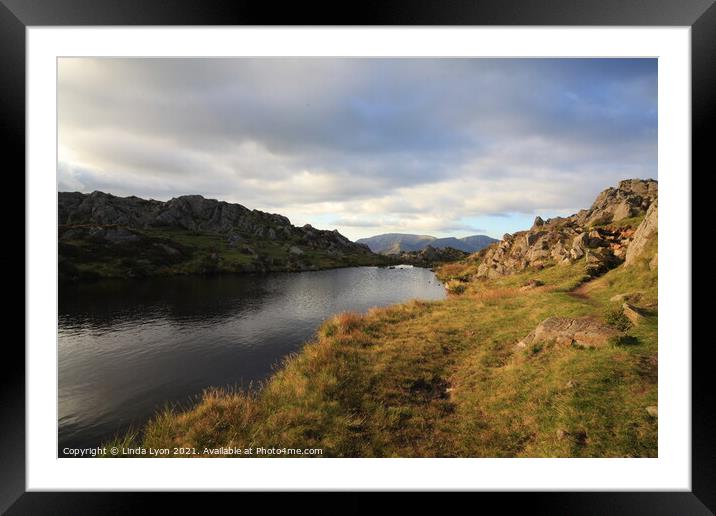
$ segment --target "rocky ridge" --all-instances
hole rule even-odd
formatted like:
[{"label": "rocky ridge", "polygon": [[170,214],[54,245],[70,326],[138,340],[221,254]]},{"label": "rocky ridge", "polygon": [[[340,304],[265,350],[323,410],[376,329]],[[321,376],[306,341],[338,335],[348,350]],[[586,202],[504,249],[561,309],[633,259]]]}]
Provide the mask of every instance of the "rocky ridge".
[{"label": "rocky ridge", "polygon": [[[167,201],[145,200],[134,196],[124,198],[97,191],[90,194],[75,192],[62,192],[58,194],[58,224],[62,226],[96,226],[95,233],[99,236],[102,226],[117,226],[121,228],[147,229],[154,228],[171,228],[197,232],[219,233],[225,235],[229,246],[235,246],[248,239],[257,238],[275,241],[291,239],[299,239],[307,248],[320,249],[325,248],[339,253],[343,252],[368,254],[372,253],[367,246],[354,243],[335,230],[319,230],[307,224],[302,227],[293,226],[286,217],[257,210],[250,210],[241,205],[205,198],[199,195],[180,196]],[[117,234],[115,230],[103,235],[110,240],[116,240]],[[72,237],[73,233],[63,233],[64,236]]]},{"label": "rocky ridge", "polygon": [[[658,185],[656,180],[622,180],[616,188],[609,188],[600,193],[590,208],[568,217],[560,217],[544,220],[538,216],[529,230],[504,235],[502,240],[472,255],[469,259],[479,261],[476,276],[491,278],[520,271],[529,268],[538,269],[553,265],[565,265],[584,259],[587,275],[596,276],[626,261],[631,262],[642,252],[648,240],[657,230],[657,207]],[[636,229],[622,222],[641,216],[645,217]]]},{"label": "rocky ridge", "polygon": [[241,205],[209,199],[197,195],[177,197],[166,202],[130,197],[123,198],[101,192],[88,194],[66,192],[58,194],[58,256],[60,281],[73,281],[106,277],[122,278],[161,275],[231,272],[299,271],[362,265],[384,265],[391,262],[387,258],[373,253],[367,246],[352,242],[335,230],[321,230],[308,225],[296,227],[285,216],[248,209]]}]

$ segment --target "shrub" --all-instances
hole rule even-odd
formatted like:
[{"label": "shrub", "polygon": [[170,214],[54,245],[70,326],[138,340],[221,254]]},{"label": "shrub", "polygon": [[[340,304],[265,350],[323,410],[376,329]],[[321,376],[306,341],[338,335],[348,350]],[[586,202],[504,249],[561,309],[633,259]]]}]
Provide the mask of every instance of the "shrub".
[{"label": "shrub", "polygon": [[630,346],[639,344],[639,340],[635,337],[630,335],[624,335],[622,336],[612,337],[609,341],[610,344],[614,346]]},{"label": "shrub", "polygon": [[606,323],[611,326],[621,331],[625,331],[629,329],[632,325],[631,321],[629,320],[620,308],[615,308],[617,309],[612,309],[607,312],[604,317]]},{"label": "shrub", "polygon": [[466,289],[466,284],[461,281],[453,279],[448,281],[445,286],[449,293],[455,294],[459,294],[463,293]]}]

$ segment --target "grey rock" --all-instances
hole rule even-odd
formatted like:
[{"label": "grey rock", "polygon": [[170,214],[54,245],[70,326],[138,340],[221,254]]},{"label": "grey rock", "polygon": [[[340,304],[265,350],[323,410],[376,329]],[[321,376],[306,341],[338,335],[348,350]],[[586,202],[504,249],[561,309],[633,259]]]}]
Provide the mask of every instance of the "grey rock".
[{"label": "grey rock", "polygon": [[[364,245],[354,243],[336,231],[320,230],[308,225],[301,228],[292,226],[287,217],[249,209],[241,205],[205,198],[199,195],[180,196],[165,202],[134,197],[119,197],[101,192],[86,194],[75,192],[60,192],[58,196],[58,221],[61,226],[96,226],[90,232],[91,238],[105,238],[107,230],[104,226],[117,226],[130,229],[169,228],[226,235],[228,245],[235,248],[240,241],[239,234],[249,235],[276,240],[302,237],[312,242],[315,249],[327,249],[330,243],[348,253],[371,254],[370,249]],[[134,237],[121,233],[109,233],[109,240],[119,242],[129,241]]]},{"label": "grey rock", "polygon": [[637,259],[643,255],[646,247],[650,240],[658,234],[658,200],[654,200],[647,212],[644,219],[637,228],[630,243],[626,253],[625,266],[633,266],[637,261]]},{"label": "grey rock", "polygon": [[644,180],[635,179],[621,181],[617,188],[609,188],[603,191],[588,210],[578,215],[577,220],[580,224],[590,226],[615,222],[630,217],[645,213],[652,201],[656,199],[658,194],[658,183],[654,180]]},{"label": "grey rock", "polygon": [[628,302],[624,302],[622,305],[622,309],[625,316],[634,324],[639,324],[645,317],[646,313],[643,309],[632,304]]},{"label": "grey rock", "polygon": [[580,347],[601,347],[607,345],[612,338],[622,336],[623,333],[590,317],[575,318],[551,317],[541,322],[537,327],[518,343],[519,347],[523,348],[536,343],[554,342],[559,345],[567,346],[572,345]]}]

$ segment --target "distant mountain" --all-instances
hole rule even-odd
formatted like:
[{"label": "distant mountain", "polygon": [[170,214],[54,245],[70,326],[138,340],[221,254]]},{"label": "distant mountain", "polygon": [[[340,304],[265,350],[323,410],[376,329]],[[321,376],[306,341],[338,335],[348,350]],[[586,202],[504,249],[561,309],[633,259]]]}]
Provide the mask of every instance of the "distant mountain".
[{"label": "distant mountain", "polygon": [[398,254],[402,252],[406,252],[419,251],[425,249],[428,245],[434,248],[439,249],[450,247],[462,251],[470,253],[478,251],[497,241],[497,240],[485,235],[476,235],[459,238],[452,237],[438,238],[427,235],[404,234],[396,233],[390,233],[357,240],[356,243],[367,245],[373,252],[383,254]]},{"label": "distant mountain", "polygon": [[424,235],[404,234],[390,233],[357,240],[356,243],[361,243],[368,246],[374,252],[384,254],[397,254],[403,251],[419,251],[435,240],[435,237]]},{"label": "distant mountain", "polygon": [[430,243],[431,246],[439,249],[442,248],[449,247],[470,253],[478,251],[499,240],[483,235],[473,235],[461,238],[450,237],[437,239]]}]

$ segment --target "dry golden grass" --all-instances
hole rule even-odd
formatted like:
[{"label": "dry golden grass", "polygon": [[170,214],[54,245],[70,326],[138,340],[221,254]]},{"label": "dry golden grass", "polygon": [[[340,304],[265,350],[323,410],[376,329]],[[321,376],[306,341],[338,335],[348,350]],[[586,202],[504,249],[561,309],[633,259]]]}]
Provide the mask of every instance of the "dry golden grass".
[{"label": "dry golden grass", "polygon": [[514,287],[498,287],[496,288],[489,288],[481,289],[469,295],[470,299],[480,302],[492,301],[520,296],[526,294],[526,292]]}]

